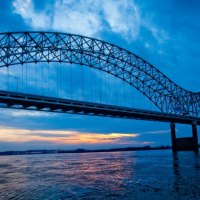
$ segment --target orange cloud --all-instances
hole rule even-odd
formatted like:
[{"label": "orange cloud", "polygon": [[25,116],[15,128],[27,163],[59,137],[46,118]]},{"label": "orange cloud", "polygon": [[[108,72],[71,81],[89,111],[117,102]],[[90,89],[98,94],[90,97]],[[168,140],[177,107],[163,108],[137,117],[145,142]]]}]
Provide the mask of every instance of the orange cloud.
[{"label": "orange cloud", "polygon": [[[37,141],[52,142],[58,144],[91,144],[112,143],[117,143],[121,141],[121,140],[125,140],[128,139],[134,141],[132,140],[140,135],[138,134],[116,133],[112,133],[104,134],[83,132],[73,131],[48,130],[28,130],[24,129],[4,128],[0,128],[0,141],[5,142],[24,142]],[[126,141],[123,142],[126,143]]]}]

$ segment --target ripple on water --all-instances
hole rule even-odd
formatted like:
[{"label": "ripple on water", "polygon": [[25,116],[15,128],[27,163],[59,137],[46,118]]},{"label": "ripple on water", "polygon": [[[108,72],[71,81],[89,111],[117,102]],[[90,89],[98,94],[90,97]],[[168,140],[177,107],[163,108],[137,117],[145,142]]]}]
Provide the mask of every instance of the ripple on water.
[{"label": "ripple on water", "polygon": [[32,200],[45,199],[98,199],[132,199],[136,200],[145,199],[191,199],[200,199],[200,161],[199,156],[189,152],[180,152],[174,157],[170,151],[153,151],[131,152],[95,153],[69,154],[36,155],[18,156],[3,156],[0,160],[0,199],[4,200],[11,199],[28,199]]}]

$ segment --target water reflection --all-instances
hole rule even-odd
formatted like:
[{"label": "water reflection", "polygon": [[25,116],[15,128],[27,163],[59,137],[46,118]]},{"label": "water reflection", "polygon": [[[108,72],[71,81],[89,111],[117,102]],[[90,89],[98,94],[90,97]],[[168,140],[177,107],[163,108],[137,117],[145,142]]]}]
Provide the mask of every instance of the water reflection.
[{"label": "water reflection", "polygon": [[173,187],[174,191],[179,192],[180,190],[181,179],[179,165],[179,157],[177,152],[173,152],[173,162],[174,178],[174,182]]},{"label": "water reflection", "polygon": [[136,200],[153,198],[151,199],[175,199],[179,198],[184,199],[196,199],[200,198],[200,189],[199,185],[200,177],[200,171],[199,155],[189,152],[179,152],[173,155],[171,151],[143,151],[139,152],[129,152],[97,153],[67,154],[13,156],[9,156],[1,157],[0,162],[0,199],[4,200],[11,199],[92,199],[132,199]]},{"label": "water reflection", "polygon": [[198,199],[200,196],[200,189],[199,185],[200,177],[199,175],[200,171],[200,159],[199,154],[200,153],[191,151],[192,152],[175,152],[171,155],[173,155],[173,163],[174,177],[173,190],[177,193],[175,194],[181,196],[185,195],[188,195],[188,198]]}]

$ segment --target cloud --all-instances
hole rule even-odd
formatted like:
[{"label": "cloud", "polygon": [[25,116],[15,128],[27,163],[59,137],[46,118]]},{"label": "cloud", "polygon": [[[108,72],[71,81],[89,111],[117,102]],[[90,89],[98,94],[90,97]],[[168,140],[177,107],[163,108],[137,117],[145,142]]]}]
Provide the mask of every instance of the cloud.
[{"label": "cloud", "polygon": [[78,3],[72,0],[70,1],[61,1],[59,0],[55,2],[54,9],[54,13],[52,17],[52,28],[55,30],[74,33],[81,34],[90,35],[90,36],[98,34],[103,28],[102,20],[101,17],[98,12],[98,8],[94,5],[92,5],[92,1],[87,1],[87,3],[84,1],[79,1]]},{"label": "cloud", "polygon": [[13,2],[13,7],[15,8],[14,12],[21,15],[22,16],[26,23],[35,28],[44,28],[45,26],[49,26],[50,22],[50,19],[47,14],[48,13],[42,12],[39,13],[35,11],[34,6],[32,0],[16,0],[14,1]]},{"label": "cloud", "polygon": [[4,110],[0,110],[0,114],[1,114],[7,117],[29,117],[33,118],[34,116],[34,118],[41,117],[52,117],[57,115],[57,113],[48,112],[40,111],[32,111],[28,110],[12,109],[2,109]]},{"label": "cloud", "polygon": [[170,39],[169,35],[168,34],[164,29],[156,27],[153,23],[148,20],[143,20],[143,22],[142,22],[144,27],[151,32],[152,35],[158,43],[160,45],[164,43],[165,42]]},{"label": "cloud", "polygon": [[42,10],[36,11],[34,3],[30,0],[14,0],[13,3],[14,12],[20,15],[25,20],[26,24],[30,25],[34,29],[54,30],[59,31],[68,32],[86,35],[91,36],[97,36],[103,31],[112,32],[121,35],[125,40],[132,41],[136,39],[139,32],[140,24],[140,19],[139,10],[137,6],[134,1],[128,0],[124,1],[120,0],[119,1],[109,0],[103,0],[99,1],[89,0],[87,2],[84,0],[58,0],[53,3],[55,5],[47,6]]},{"label": "cloud", "polygon": [[52,118],[52,115],[56,115],[55,113],[51,113],[45,112],[36,111],[20,110],[14,110],[13,112],[13,110],[9,112],[10,115],[14,117],[47,117],[51,116]]},{"label": "cloud", "polygon": [[[150,131],[144,132],[140,132],[140,134],[167,134],[171,133],[171,130],[160,130],[156,131]],[[179,132],[178,128],[177,130],[176,128],[176,132]]]},{"label": "cloud", "polygon": [[133,0],[120,0],[116,1],[112,0],[101,0],[97,1],[93,0],[58,0],[52,3],[47,4],[43,10],[36,10],[35,6],[32,0],[14,0],[13,3],[14,13],[21,15],[27,25],[31,26],[35,30],[39,29],[44,30],[51,30],[74,33],[79,34],[90,36],[96,36],[100,37],[100,33],[105,32],[111,32],[119,35],[123,38],[129,42],[136,40],[139,36],[140,28],[143,27],[148,30],[160,45],[170,38],[165,30],[157,27],[153,24],[151,20],[144,15],[144,17],[141,13],[140,8]]},{"label": "cloud", "polygon": [[99,133],[82,132],[76,131],[71,131],[49,130],[35,130],[19,129],[7,127],[1,127],[0,130],[0,141],[3,142],[20,142],[18,143],[36,141],[51,142],[57,144],[77,144],[75,145],[84,144],[97,144],[114,143],[130,143],[133,139],[138,137],[139,135],[140,134],[124,133],[105,133],[107,134]]},{"label": "cloud", "polygon": [[112,31],[121,34],[125,39],[130,40],[135,40],[137,37],[139,32],[140,24],[140,17],[139,10],[134,1],[126,0],[127,1],[123,1],[106,0],[103,4],[103,9],[106,21],[107,21]]},{"label": "cloud", "polygon": [[157,131],[151,131],[143,132],[140,134],[167,134],[171,132],[170,130],[159,130]]}]

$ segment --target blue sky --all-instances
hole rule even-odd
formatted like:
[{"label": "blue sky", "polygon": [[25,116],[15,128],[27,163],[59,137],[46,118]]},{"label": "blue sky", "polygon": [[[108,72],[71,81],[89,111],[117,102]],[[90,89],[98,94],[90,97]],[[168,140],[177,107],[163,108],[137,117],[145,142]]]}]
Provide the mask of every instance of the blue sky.
[{"label": "blue sky", "polygon": [[[153,0],[149,1],[129,0],[101,0],[97,1],[93,0],[45,0],[41,1],[37,0],[2,0],[0,3],[0,32],[15,31],[41,30],[44,31],[57,31],[84,35],[104,40],[127,49],[142,57],[160,70],[176,83],[189,90],[198,91],[200,82],[199,76],[200,70],[200,61],[198,60],[200,39],[199,35],[200,27],[200,16],[199,12],[200,4],[199,0],[194,0],[191,2],[184,0]],[[62,114],[53,114],[37,112],[20,111],[5,109],[1,109],[0,123],[0,151],[7,150],[17,150],[43,148],[52,149],[59,148],[70,149],[82,147],[85,148],[104,148],[129,146],[152,145],[163,145],[170,144],[169,123],[164,123],[150,122],[131,120],[108,118],[82,116]],[[191,133],[190,126],[181,126],[177,126],[178,135],[186,135]],[[74,66],[74,71],[78,72],[79,68]],[[131,88],[126,89],[131,93]],[[15,68],[12,73],[16,73]],[[52,76],[52,80],[57,79]]]}]

